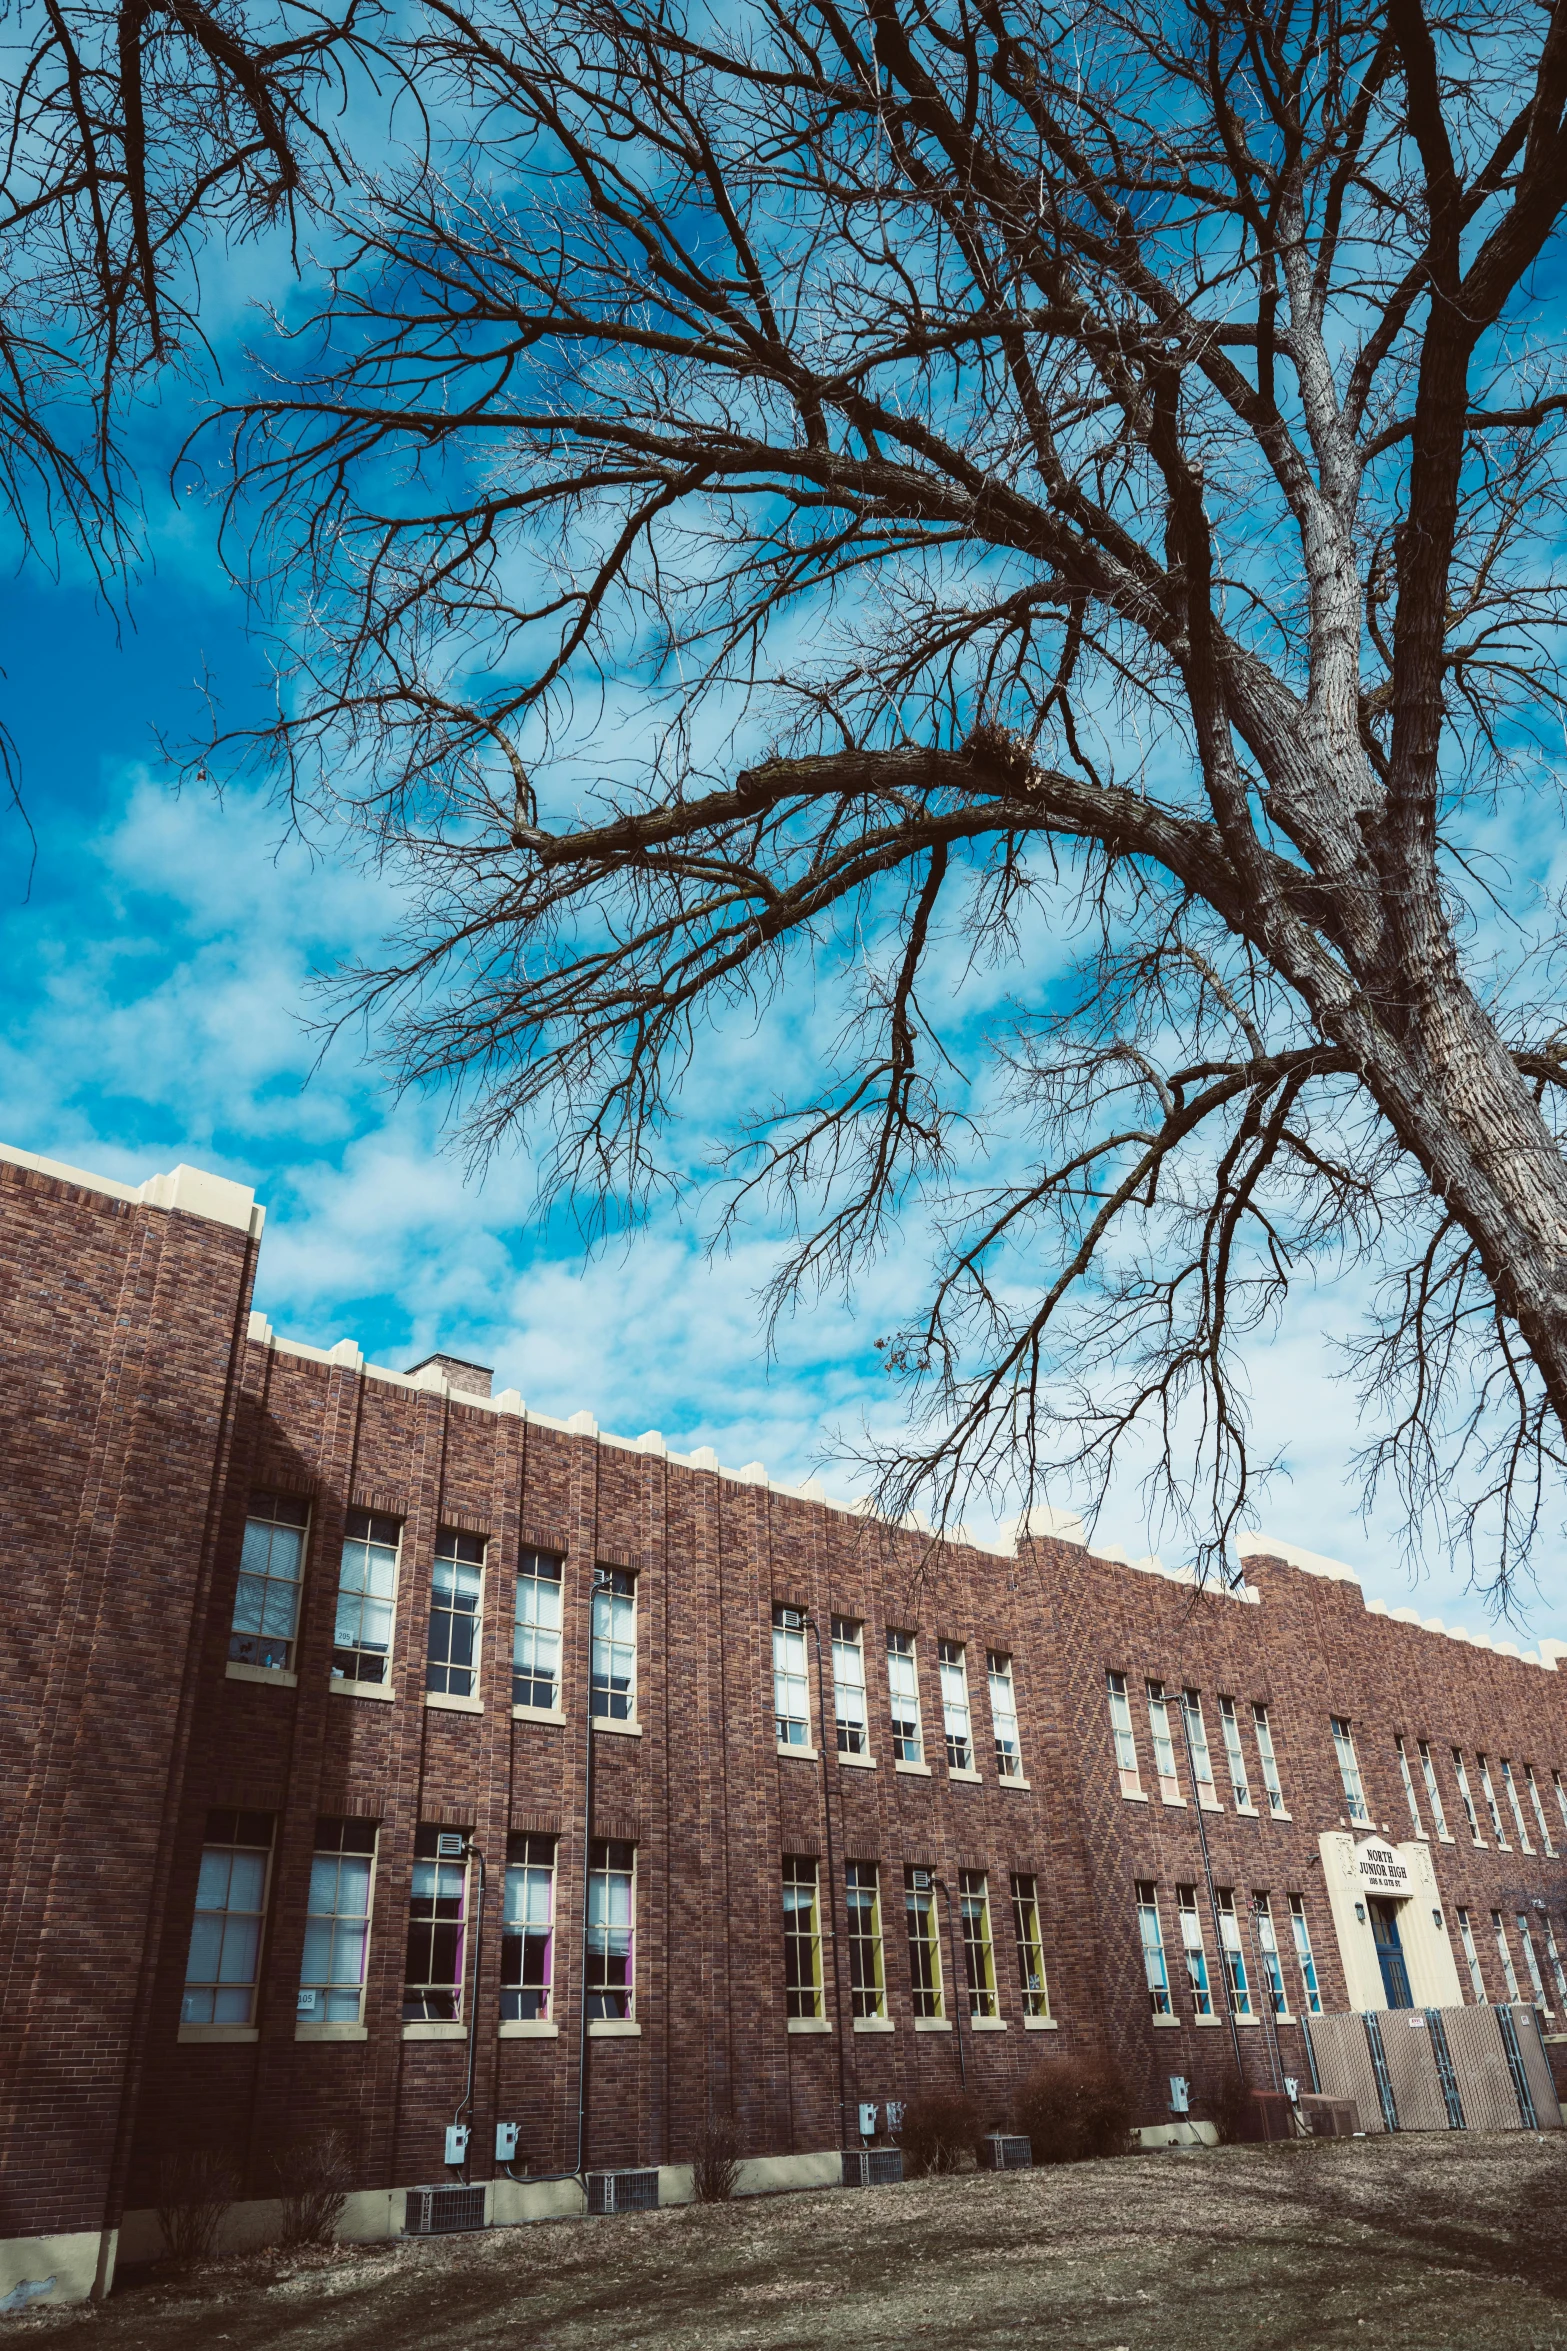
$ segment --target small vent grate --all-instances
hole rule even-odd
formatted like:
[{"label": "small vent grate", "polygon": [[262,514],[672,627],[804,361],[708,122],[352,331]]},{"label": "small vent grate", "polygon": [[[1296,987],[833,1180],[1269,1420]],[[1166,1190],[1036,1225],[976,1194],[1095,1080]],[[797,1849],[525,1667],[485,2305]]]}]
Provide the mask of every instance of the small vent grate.
[{"label": "small vent grate", "polygon": [[984,2167],[995,2171],[1014,2170],[1032,2168],[1032,2151],[1030,2139],[1023,2135],[989,2134],[980,2143],[981,2162]]},{"label": "small vent grate", "polygon": [[900,2183],[904,2177],[902,2149],[892,2149],[843,2150],[843,2186],[860,2188]]},{"label": "small vent grate", "polygon": [[657,2209],[659,2204],[659,2175],[657,2169],[641,2169],[588,2175],[588,2211],[593,2214],[611,2214],[635,2210]]},{"label": "small vent grate", "polygon": [[444,2186],[410,2189],[407,2196],[406,2233],[419,2235],[479,2230],[485,2227],[485,2190],[482,2184],[468,2187]]}]

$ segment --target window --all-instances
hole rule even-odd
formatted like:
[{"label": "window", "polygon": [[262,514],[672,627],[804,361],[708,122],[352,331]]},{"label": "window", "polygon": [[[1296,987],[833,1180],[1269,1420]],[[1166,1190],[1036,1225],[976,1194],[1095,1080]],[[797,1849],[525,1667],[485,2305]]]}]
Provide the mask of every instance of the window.
[{"label": "window", "polygon": [[550,1835],[513,1833],[508,1840],[502,1916],[500,2017],[502,2021],[548,2021],[552,2011],[556,1839]]},{"label": "window", "polygon": [[1195,1886],[1178,1884],[1176,1890],[1177,1908],[1188,1981],[1195,2014],[1201,2018],[1213,2015],[1210,1980]]},{"label": "window", "polygon": [[631,2019],[634,2014],[634,1890],[635,1848],[630,1842],[593,1840],[589,1849],[588,1913],[585,1986],[589,2019]]},{"label": "window", "polygon": [[923,1750],[914,1635],[902,1632],[889,1632],[887,1638],[889,1691],[893,1750],[895,1761],[918,1763],[923,1761]]},{"label": "window", "polygon": [[1467,1965],[1474,2001],[1481,2005],[1487,2004],[1487,1995],[1468,1911],[1460,1907],[1457,1912],[1461,1943]]},{"label": "window", "polygon": [[1533,1991],[1535,2006],[1542,2012],[1549,2013],[1549,2004],[1530,1928],[1528,1914],[1520,1912],[1514,1916]]},{"label": "window", "polygon": [[1532,1766],[1525,1764],[1524,1775],[1540,1835],[1544,1852],[1549,1856],[1555,1857],[1556,1850],[1552,1841],[1548,1819]]},{"label": "window", "polygon": [[1302,1895],[1290,1894],[1289,1899],[1293,1938],[1303,1990],[1303,2006],[1306,2013],[1316,2015],[1322,2012],[1320,1991]]},{"label": "window", "polygon": [[775,1606],[773,1610],[773,1672],[776,1737],[779,1747],[810,1749],[811,1732],[805,1612],[795,1607]]},{"label": "window", "polygon": [[1286,1810],[1278,1770],[1268,1709],[1264,1703],[1253,1703],[1254,1725],[1264,1785],[1272,1813],[1276,1816],[1285,1816]]},{"label": "window", "polygon": [[1251,1994],[1239,1922],[1235,1910],[1232,1890],[1220,1888],[1216,1892],[1222,1952],[1231,2007],[1237,2016],[1252,2015]]},{"label": "window", "polygon": [[882,1927],[877,1866],[873,1863],[849,1862],[845,1870],[852,2008],[855,2018],[885,2018],[886,2012]]},{"label": "window", "polygon": [[1395,1736],[1394,1742],[1414,1835],[1418,1838],[1424,1837],[1423,1822],[1418,1805],[1404,1740],[1401,1736]]},{"label": "window", "polygon": [[1036,1880],[1032,1875],[1013,1873],[1010,1880],[1018,1974],[1023,2010],[1026,2016],[1049,2016],[1048,1991],[1043,1960]]},{"label": "window", "polygon": [[941,1691],[946,1755],[949,1768],[966,1771],[973,1768],[972,1734],[966,1672],[966,1655],[963,1645],[941,1640],[938,1644],[938,1667]]},{"label": "window", "polygon": [[783,1865],[783,1893],[786,2014],[791,2018],[822,2019],[823,2000],[817,1863],[812,1859],[786,1856]]},{"label": "window", "polygon": [[1018,1779],[1023,1775],[1012,1660],[1008,1655],[991,1651],[986,1656],[992,1726],[998,1775],[1003,1779]]},{"label": "window", "polygon": [[1452,1753],[1456,1780],[1468,1827],[1474,1844],[1479,1846],[1484,1844],[1461,1750],[1454,1746]]},{"label": "window", "polygon": [[1153,2015],[1166,2016],[1173,2012],[1155,1886],[1150,1882],[1137,1880],[1135,1887],[1138,1922],[1147,1984]]},{"label": "window", "polygon": [[1482,1788],[1493,1833],[1498,1847],[1503,1850],[1508,1850],[1505,1830],[1492,1782],[1487,1757],[1482,1753],[1477,1752],[1477,1763],[1479,1767]]},{"label": "window", "polygon": [[550,1711],[559,1710],[561,1699],[562,1559],[529,1548],[520,1553],[515,1599],[512,1705]]},{"label": "window", "polygon": [[1480,1972],[1480,1954],[1475,1948],[1474,1928],[1470,1925],[1468,1910],[1458,1912],[1458,1938],[1464,1949],[1464,1960],[1469,1970],[1469,1987],[1480,2007],[1486,2006],[1485,1979]]},{"label": "window", "polygon": [[1366,1823],[1369,1817],[1350,1726],[1344,1718],[1332,1717],[1330,1721],[1349,1819],[1354,1823]]},{"label": "window", "polygon": [[207,1816],[181,2011],[181,2023],[249,2025],[253,2020],[272,1839],[272,1818],[267,1814],[214,1809]]},{"label": "window", "polygon": [[1208,1809],[1219,1808],[1200,1692],[1187,1688],[1183,1693],[1181,1701],[1198,1801]]},{"label": "window", "polygon": [[291,1501],[286,1494],[252,1494],[243,1550],[239,1554],[239,1582],[234,1591],[234,1628],[229,1637],[229,1655],[236,1665],[265,1665],[286,1673],[294,1664],[294,1642],[299,1630],[299,1587],[305,1571],[305,1532],[310,1523],[310,1504]]},{"label": "window", "polygon": [[468,1831],[421,1825],[416,1831],[402,2012],[404,2021],[458,2021],[462,2014],[464,1977]]},{"label": "window", "polygon": [[1428,1741],[1421,1739],[1418,1744],[1424,1782],[1433,1820],[1439,1839],[1448,1842],[1453,1841],[1446,1820]]},{"label": "window", "polygon": [[1532,1854],[1534,1849],[1529,1838],[1516,1780],[1508,1758],[1501,1758],[1499,1764],[1500,1774],[1516,1827],[1518,1842],[1522,1851]]},{"label": "window", "polygon": [[853,1621],[835,1617],[831,1621],[837,1751],[841,1754],[864,1755],[868,1753],[867,1711],[862,1628]]},{"label": "window", "polygon": [[438,1536],[433,1573],[427,1659],[427,1690],[432,1693],[471,1698],[475,1694],[478,1676],[478,1643],[485,1549],[484,1538],[448,1530]]},{"label": "window", "polygon": [[1557,1990],[1563,2009],[1567,2011],[1567,1974],[1564,1970],[1562,1958],[1558,1948],[1551,1919],[1547,1915],[1543,1923],[1543,1934]]},{"label": "window", "polygon": [[636,1660],[635,1577],[627,1572],[600,1567],[595,1570],[591,1607],[590,1713],[594,1717],[611,1720],[635,1720]]},{"label": "window", "polygon": [[301,2023],[362,2023],[376,1826],[370,1821],[324,1819],[318,1822],[311,1871],[297,2014]]},{"label": "window", "polygon": [[1258,1891],[1253,1894],[1255,1927],[1261,1958],[1263,1976],[1274,2014],[1280,2017],[1288,2015],[1288,2001],[1268,1892]]},{"label": "window", "polygon": [[1561,1773],[1556,1770],[1552,1770],[1552,1781],[1563,1823],[1567,1827],[1567,1785],[1564,1785]]},{"label": "window", "polygon": [[1168,1707],[1163,1685],[1160,1681],[1149,1679],[1146,1685],[1149,1720],[1155,1769],[1160,1785],[1161,1798],[1166,1802],[1179,1801],[1179,1793],[1174,1750],[1170,1730]]},{"label": "window", "polygon": [[1107,1672],[1107,1687],[1112,1730],[1122,1796],[1136,1797],[1142,1795],[1139,1770],[1124,1674]]},{"label": "window", "polygon": [[1253,1810],[1234,1700],[1221,1695],[1218,1700],[1222,1732],[1234,1803],[1237,1811],[1246,1812]]},{"label": "window", "polygon": [[1492,1911],[1491,1918],[1499,1958],[1506,1987],[1507,2001],[1512,2004],[1518,2004],[1521,1999],[1510,1948],[1507,1941],[1502,1914],[1498,1911]]},{"label": "window", "polygon": [[967,1869],[959,1871],[959,1908],[967,1984],[968,2011],[971,2017],[994,2018],[998,2013],[987,1873]]},{"label": "window", "polygon": [[394,1518],[353,1509],[347,1514],[339,1581],[331,1672],[334,1680],[385,1685],[389,1679],[401,1524]]},{"label": "window", "polygon": [[905,1869],[905,1902],[913,2011],[916,2018],[944,2019],[945,2010],[939,1927],[933,1873],[928,1869],[912,1867]]}]

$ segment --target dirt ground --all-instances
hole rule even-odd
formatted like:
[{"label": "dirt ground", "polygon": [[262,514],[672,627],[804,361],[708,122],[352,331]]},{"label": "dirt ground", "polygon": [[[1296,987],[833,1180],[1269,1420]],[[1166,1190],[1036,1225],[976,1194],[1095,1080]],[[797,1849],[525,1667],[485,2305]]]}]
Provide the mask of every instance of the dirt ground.
[{"label": "dirt ground", "polygon": [[862,2192],[828,2191],[595,2220],[548,2223],[451,2240],[244,2257],[179,2277],[130,2276],[103,2308],[34,2312],[0,2324],[0,2346],[39,2351],[285,2351],[638,2351],[961,2351],[1026,2344],[1033,2351],[1257,2351],[1266,2347],[1397,2346],[1413,2351],[1567,2351],[1567,2134],[1329,2143],[1147,2156],[997,2178],[985,2174]]}]

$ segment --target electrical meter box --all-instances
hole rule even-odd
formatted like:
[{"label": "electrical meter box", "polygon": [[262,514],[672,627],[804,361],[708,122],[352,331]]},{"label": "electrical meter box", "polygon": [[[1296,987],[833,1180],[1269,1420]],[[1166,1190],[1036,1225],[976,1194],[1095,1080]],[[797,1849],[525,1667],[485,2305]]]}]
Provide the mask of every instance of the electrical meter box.
[{"label": "electrical meter box", "polygon": [[1173,2075],[1169,2077],[1170,2107],[1173,2113],[1183,2115],[1189,2112],[1190,2100],[1189,2078],[1179,2075]]},{"label": "electrical meter box", "polygon": [[447,2127],[445,2137],[445,2161],[448,2166],[461,2166],[466,2160],[470,2133],[467,2125],[454,2124]]},{"label": "electrical meter box", "polygon": [[895,2135],[902,2131],[904,2116],[904,2101],[888,2101],[886,2108],[886,2123],[889,2134]]},{"label": "electrical meter box", "polygon": [[862,2137],[871,2138],[875,2136],[877,2128],[878,2108],[877,2103],[861,2101],[859,2105],[859,2129]]},{"label": "electrical meter box", "polygon": [[495,2136],[495,2161],[509,2163],[515,2160],[520,2132],[520,2125],[515,2122],[497,2122]]}]

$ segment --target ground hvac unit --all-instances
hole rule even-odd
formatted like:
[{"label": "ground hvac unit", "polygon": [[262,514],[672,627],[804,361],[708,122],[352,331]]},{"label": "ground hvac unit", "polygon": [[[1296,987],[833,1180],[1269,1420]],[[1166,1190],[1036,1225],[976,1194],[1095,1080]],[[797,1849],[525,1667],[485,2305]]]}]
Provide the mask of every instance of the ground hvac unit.
[{"label": "ground hvac unit", "polygon": [[846,2187],[861,2188],[900,2183],[904,2177],[902,2149],[843,2150],[842,2158],[842,2184]]},{"label": "ground hvac unit", "polygon": [[659,2204],[659,2172],[654,2168],[588,2174],[588,2213],[606,2215],[635,2210],[657,2209]]},{"label": "ground hvac unit", "polygon": [[407,2193],[405,2232],[412,2235],[428,2235],[479,2230],[485,2227],[485,2187],[481,2184],[472,2186],[439,2186],[410,2189]]},{"label": "ground hvac unit", "polygon": [[1027,2136],[995,2133],[984,2136],[979,2143],[980,2166],[997,2172],[1032,2168],[1032,2143]]},{"label": "ground hvac unit", "polygon": [[1360,2129],[1358,2104],[1353,2100],[1314,2095],[1302,2095],[1298,2101],[1298,2111],[1302,2124],[1309,2135],[1316,2137],[1354,2137]]}]

